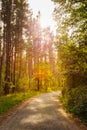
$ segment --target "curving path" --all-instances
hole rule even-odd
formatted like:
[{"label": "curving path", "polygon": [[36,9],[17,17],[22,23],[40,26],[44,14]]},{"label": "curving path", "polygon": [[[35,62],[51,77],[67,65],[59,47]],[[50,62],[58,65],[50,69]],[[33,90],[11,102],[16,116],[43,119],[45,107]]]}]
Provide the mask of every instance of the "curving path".
[{"label": "curving path", "polygon": [[0,130],[79,130],[81,129],[77,127],[75,123],[68,118],[66,113],[64,111],[58,99],[59,92],[52,92],[54,93],[50,93],[39,95],[41,96],[36,97],[31,100],[29,100],[24,103],[10,116],[6,119],[0,127]]}]

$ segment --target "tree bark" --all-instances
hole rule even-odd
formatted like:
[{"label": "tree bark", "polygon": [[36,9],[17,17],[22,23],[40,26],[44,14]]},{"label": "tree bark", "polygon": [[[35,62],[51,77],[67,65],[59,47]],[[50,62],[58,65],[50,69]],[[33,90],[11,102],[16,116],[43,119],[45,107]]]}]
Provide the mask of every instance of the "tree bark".
[{"label": "tree bark", "polygon": [[9,94],[9,93],[10,85],[9,87],[10,83],[9,85],[10,81],[10,57],[11,53],[10,55],[11,51],[11,12],[12,0],[8,0],[6,3],[6,70],[5,74],[6,72],[5,77],[5,85],[4,90],[5,94]]}]

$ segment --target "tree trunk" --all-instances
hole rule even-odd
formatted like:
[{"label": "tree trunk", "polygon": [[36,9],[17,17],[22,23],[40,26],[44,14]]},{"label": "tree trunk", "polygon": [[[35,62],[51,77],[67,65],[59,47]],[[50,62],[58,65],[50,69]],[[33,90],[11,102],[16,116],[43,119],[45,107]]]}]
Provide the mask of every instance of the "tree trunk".
[{"label": "tree trunk", "polygon": [[0,88],[2,85],[2,57],[0,55]]},{"label": "tree trunk", "polygon": [[40,90],[40,86],[39,79],[37,79],[37,90],[39,91]]},{"label": "tree trunk", "polygon": [[11,51],[11,12],[12,0],[9,0],[5,3],[7,4],[6,7],[6,68],[5,81],[5,85],[4,90],[5,94],[9,94],[9,93],[10,85],[9,87],[10,83],[9,85],[10,81],[10,59],[11,53],[10,55]]}]

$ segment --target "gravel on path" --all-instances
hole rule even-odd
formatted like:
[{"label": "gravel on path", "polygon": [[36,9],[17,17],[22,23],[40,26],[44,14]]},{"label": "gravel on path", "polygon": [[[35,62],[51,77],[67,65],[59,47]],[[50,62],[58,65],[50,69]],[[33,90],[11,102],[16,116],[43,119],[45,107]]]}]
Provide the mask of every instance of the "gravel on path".
[{"label": "gravel on path", "polygon": [[15,112],[4,121],[0,127],[0,130],[80,130],[77,125],[76,125],[74,121],[70,120],[67,115],[58,99],[59,93],[60,92],[53,92],[51,93],[43,94],[39,96],[34,98],[31,100],[26,101],[19,107],[18,108]]}]

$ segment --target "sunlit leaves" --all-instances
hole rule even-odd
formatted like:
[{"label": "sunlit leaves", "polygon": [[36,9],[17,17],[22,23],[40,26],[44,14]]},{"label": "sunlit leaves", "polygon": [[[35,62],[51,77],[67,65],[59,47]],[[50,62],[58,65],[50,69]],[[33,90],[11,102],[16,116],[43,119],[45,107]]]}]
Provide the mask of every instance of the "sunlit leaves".
[{"label": "sunlit leaves", "polygon": [[[53,1],[56,2],[58,4],[59,8],[56,8],[55,13],[55,15],[57,23],[57,39],[56,46],[58,50],[58,78],[62,87],[61,82],[63,82],[63,92],[62,90],[63,98],[63,102],[65,106],[69,111],[74,113],[75,114],[79,115],[79,117],[83,118],[87,125],[87,116],[85,115],[87,111],[87,109],[85,109],[87,105],[87,101],[86,103],[87,97],[87,74],[87,0],[68,0],[64,1],[60,0]],[[63,17],[69,14],[67,18]],[[67,5],[66,3],[67,1]],[[63,13],[64,11],[64,15]]]},{"label": "sunlit leaves", "polygon": [[39,79],[40,81],[43,80],[49,79],[52,75],[51,68],[50,70],[50,65],[46,63],[38,63],[34,68],[34,75],[33,75],[35,79]]}]

